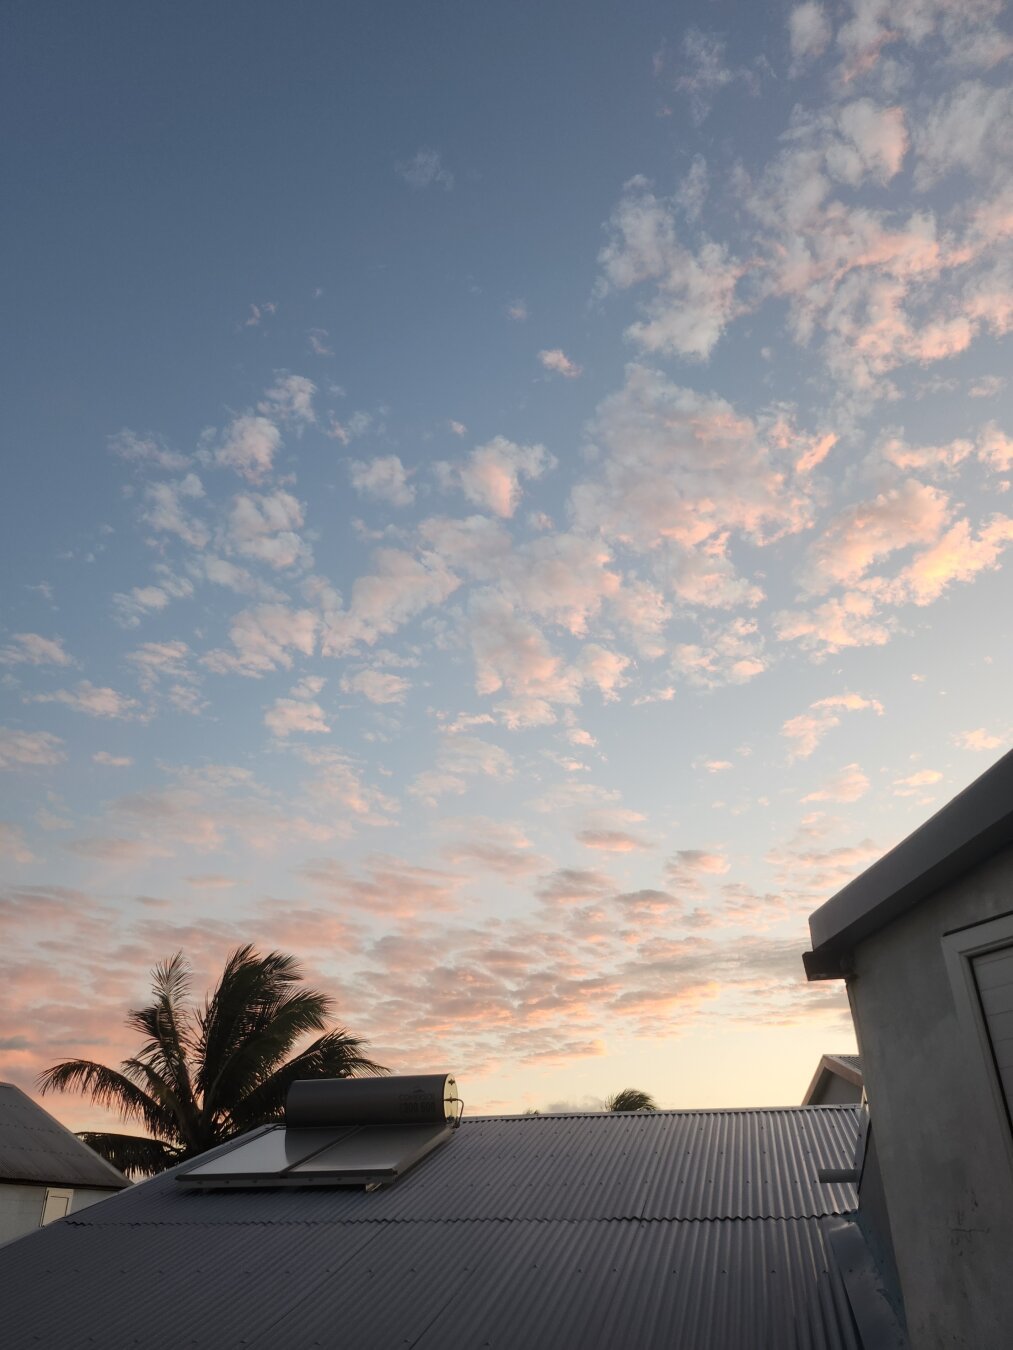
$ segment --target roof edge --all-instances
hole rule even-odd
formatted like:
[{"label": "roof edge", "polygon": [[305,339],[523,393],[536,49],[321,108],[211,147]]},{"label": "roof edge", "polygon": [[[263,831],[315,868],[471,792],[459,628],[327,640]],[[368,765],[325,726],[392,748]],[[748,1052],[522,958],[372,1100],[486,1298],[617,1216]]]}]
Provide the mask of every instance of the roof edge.
[{"label": "roof edge", "polygon": [[856,944],[897,918],[933,892],[1013,842],[1013,750],[1009,752],[923,824],[809,916],[812,950],[802,955],[808,980],[844,978],[850,973],[848,958]]}]

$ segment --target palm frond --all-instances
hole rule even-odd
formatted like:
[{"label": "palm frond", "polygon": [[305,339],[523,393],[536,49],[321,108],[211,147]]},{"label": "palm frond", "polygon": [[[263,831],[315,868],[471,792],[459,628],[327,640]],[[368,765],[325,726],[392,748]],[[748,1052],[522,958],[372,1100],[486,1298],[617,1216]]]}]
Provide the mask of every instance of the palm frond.
[{"label": "palm frond", "polygon": [[139,1121],[155,1134],[170,1138],[174,1127],[171,1117],[160,1103],[153,1099],[125,1074],[91,1061],[75,1059],[61,1062],[44,1071],[38,1076],[37,1083],[41,1092],[77,1090],[87,1093],[97,1105],[118,1110],[122,1119]]},{"label": "palm frond", "polygon": [[[261,957],[248,944],[230,955],[218,985],[199,1018],[197,1087],[203,1098],[206,1113],[209,1104],[226,1095],[225,1084],[235,1057],[241,1054],[249,1042],[268,1028],[284,1001],[291,996],[291,986],[301,981],[301,970],[293,957],[275,951]],[[306,1024],[306,1030],[323,1028],[331,1004],[329,996],[303,991],[303,1000],[308,1011],[312,1008]]]},{"label": "palm frond", "polygon": [[268,1078],[308,1033],[325,1030],[327,998],[313,991],[300,991],[280,1000],[268,1003],[249,1021],[244,1038],[236,1045],[228,1060],[221,1066],[217,1080],[208,1094],[205,1105],[217,1110],[219,1101],[231,1102]]},{"label": "palm frond", "polygon": [[152,1176],[185,1159],[185,1152],[177,1147],[163,1141],[139,1136],[101,1132],[83,1131],[76,1136],[107,1161],[127,1175]]},{"label": "palm frond", "polygon": [[605,1109],[611,1112],[657,1111],[657,1104],[650,1094],[634,1088],[627,1088],[605,1099]]},{"label": "palm frond", "polygon": [[366,1043],[340,1029],[320,1037],[233,1104],[229,1112],[229,1121],[234,1132],[239,1133],[262,1123],[281,1118],[289,1088],[297,1079],[354,1077],[389,1074],[390,1070],[365,1056]]}]

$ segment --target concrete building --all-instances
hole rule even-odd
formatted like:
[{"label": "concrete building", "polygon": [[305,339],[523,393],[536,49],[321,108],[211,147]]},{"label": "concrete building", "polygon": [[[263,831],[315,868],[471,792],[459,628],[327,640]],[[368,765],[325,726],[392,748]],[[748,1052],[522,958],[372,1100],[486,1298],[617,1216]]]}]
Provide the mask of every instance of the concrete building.
[{"label": "concrete building", "polygon": [[852,1054],[824,1054],[804,1096],[802,1105],[858,1104],[862,1101],[863,1085],[860,1056]]},{"label": "concrete building", "polygon": [[804,956],[809,979],[845,979],[854,1019],[871,1122],[861,1186],[861,1220],[886,1269],[895,1266],[913,1350],[999,1350],[1013,1344],[1013,843],[1013,751],[810,917],[812,950]]},{"label": "concrete building", "polygon": [[100,1200],[111,1197],[129,1185],[128,1179],[94,1152],[19,1089],[10,1083],[0,1083],[0,1244],[19,1237],[68,1214],[74,1214]]}]

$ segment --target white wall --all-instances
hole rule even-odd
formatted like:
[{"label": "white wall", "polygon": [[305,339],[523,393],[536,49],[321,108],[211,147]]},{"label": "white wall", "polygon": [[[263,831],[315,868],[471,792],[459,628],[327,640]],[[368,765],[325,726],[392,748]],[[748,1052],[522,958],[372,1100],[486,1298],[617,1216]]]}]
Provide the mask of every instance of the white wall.
[{"label": "white wall", "polygon": [[1013,1344],[1013,1178],[1009,1121],[998,1107],[982,1072],[980,1046],[959,1018],[942,947],[943,933],[1013,911],[1013,848],[1009,848],[928,899],[860,945],[855,952],[856,973],[848,982],[913,1350],[984,1350]]},{"label": "white wall", "polygon": [[[43,1210],[47,1186],[22,1183],[0,1183],[0,1243],[22,1236],[38,1228]],[[64,1187],[58,1189],[72,1189],[74,1193],[68,1213],[74,1213],[99,1201],[115,1195],[119,1191]]]}]

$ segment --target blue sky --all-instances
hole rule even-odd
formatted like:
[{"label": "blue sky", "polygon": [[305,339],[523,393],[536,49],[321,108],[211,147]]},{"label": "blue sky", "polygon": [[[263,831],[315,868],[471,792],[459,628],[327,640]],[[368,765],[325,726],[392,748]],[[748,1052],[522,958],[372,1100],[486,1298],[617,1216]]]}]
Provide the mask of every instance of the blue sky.
[{"label": "blue sky", "polygon": [[[1009,474],[1013,461],[1009,22],[1001,3],[938,0],[781,5],[478,6],[11,4],[4,15],[6,479],[0,693],[4,942],[3,1075],[26,1086],[55,1058],[125,1054],[121,1011],[144,995],[149,966],[181,947],[205,982],[239,941],[295,951],[347,1021],[393,1067],[454,1069],[474,1102],[495,1110],[591,1101],[632,1082],[671,1106],[788,1103],[799,1097],[820,1053],[852,1044],[842,990],[802,983],[807,913],[995,760],[1009,744]],[[56,1108],[73,1125],[97,1118],[70,1098]]]}]

